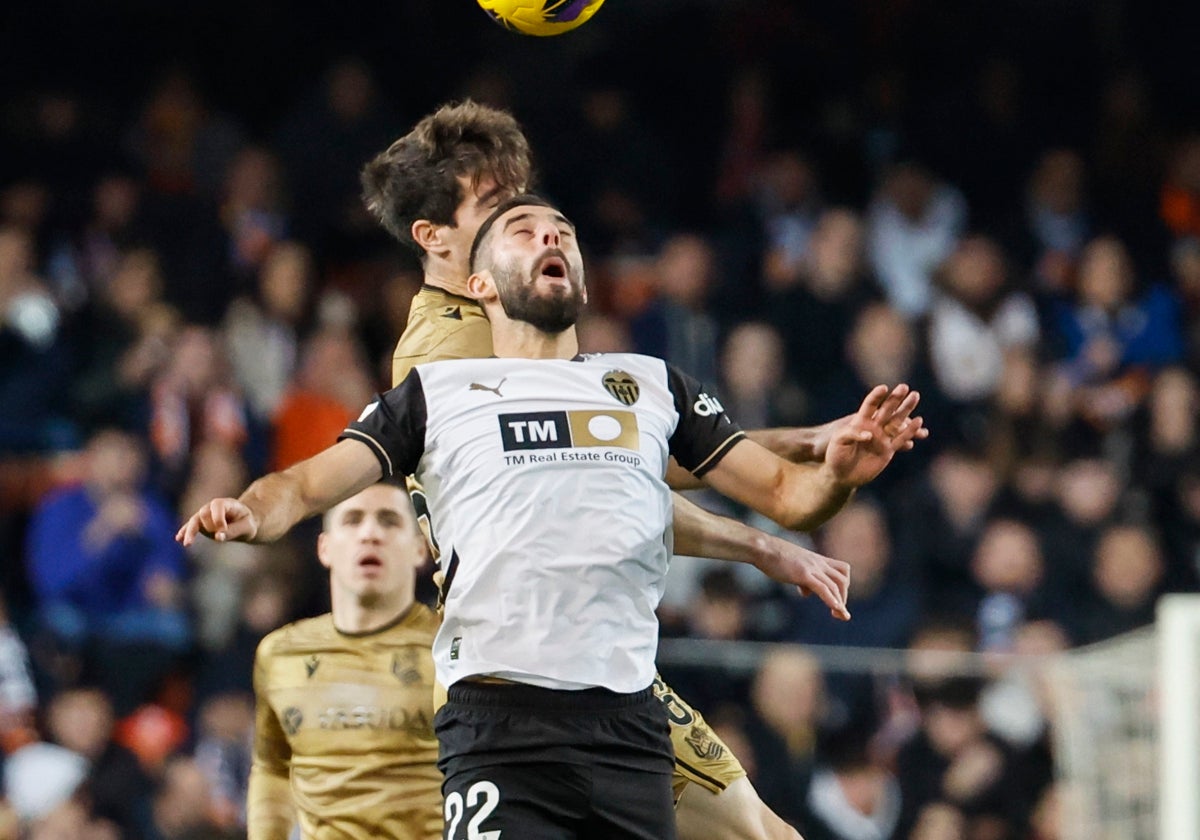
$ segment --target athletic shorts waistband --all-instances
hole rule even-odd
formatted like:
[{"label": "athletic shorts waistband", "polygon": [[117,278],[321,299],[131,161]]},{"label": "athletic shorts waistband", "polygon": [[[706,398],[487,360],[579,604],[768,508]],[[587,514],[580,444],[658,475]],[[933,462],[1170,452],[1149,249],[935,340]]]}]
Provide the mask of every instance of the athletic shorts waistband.
[{"label": "athletic shorts waistband", "polygon": [[516,683],[493,683],[459,682],[448,688],[448,702],[463,705],[493,707],[517,707],[538,710],[557,710],[579,712],[600,712],[617,711],[642,705],[653,699],[652,689],[648,687],[640,691],[631,693],[619,693],[603,688],[593,688],[578,690],[552,689]]}]

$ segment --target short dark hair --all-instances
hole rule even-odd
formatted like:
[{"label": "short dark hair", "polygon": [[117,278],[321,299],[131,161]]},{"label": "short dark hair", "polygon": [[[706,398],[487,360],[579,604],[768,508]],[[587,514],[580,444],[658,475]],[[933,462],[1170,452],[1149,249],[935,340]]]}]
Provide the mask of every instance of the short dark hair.
[{"label": "short dark hair", "polygon": [[362,196],[367,209],[394,238],[425,255],[410,235],[413,222],[423,218],[440,225],[453,224],[455,211],[464,197],[459,178],[469,177],[474,187],[485,174],[494,177],[499,186],[508,190],[525,190],[532,178],[532,160],[528,142],[517,120],[508,112],[467,100],[446,104],[421,120],[412,130],[366,164],[361,173]]},{"label": "short dark hair", "polygon": [[553,204],[541,196],[531,193],[524,193],[512,197],[500,203],[485,220],[481,225],[474,238],[470,249],[468,266],[473,272],[476,259],[485,238],[497,219],[515,207],[524,206],[538,206],[554,208]]}]

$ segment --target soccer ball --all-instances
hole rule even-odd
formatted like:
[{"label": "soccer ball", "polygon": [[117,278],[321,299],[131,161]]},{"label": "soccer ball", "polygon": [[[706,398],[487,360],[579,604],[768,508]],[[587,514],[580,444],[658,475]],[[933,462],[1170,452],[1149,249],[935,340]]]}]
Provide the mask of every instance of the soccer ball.
[{"label": "soccer ball", "polygon": [[600,7],[605,0],[478,0],[479,5],[498,23],[508,29],[528,35],[541,36],[558,35],[576,28],[589,20]]}]

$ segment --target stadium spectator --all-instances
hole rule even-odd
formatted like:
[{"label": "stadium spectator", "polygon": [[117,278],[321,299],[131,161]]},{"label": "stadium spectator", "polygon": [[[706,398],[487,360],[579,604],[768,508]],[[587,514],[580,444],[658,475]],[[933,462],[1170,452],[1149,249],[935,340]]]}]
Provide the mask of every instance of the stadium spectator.
[{"label": "stadium spectator", "polygon": [[832,379],[844,375],[846,342],[856,315],[876,291],[865,265],[862,222],[856,213],[846,208],[834,208],[823,212],[817,220],[802,263],[793,271],[767,276],[768,290],[764,317],[778,330],[785,343],[788,375],[810,393],[818,392]]},{"label": "stadium spectator", "polygon": [[1001,383],[1008,354],[1015,350],[1033,349],[1039,337],[1038,315],[1033,302],[1026,294],[1010,290],[1002,252],[992,240],[981,236],[971,236],[960,241],[941,268],[941,293],[936,295],[929,318],[927,337],[932,368],[940,390],[953,405],[956,415],[966,409],[979,414],[987,409],[983,402],[995,394]]},{"label": "stadium spectator", "polygon": [[167,363],[173,337],[180,325],[180,314],[162,300],[162,282],[157,255],[150,249],[135,249],[120,255],[110,277],[84,308],[74,329],[80,362],[74,374],[71,392],[75,415],[86,430],[114,424],[129,428],[146,428],[150,382]]},{"label": "stadium spectator", "polygon": [[237,837],[237,832],[223,828],[212,812],[213,793],[211,784],[195,760],[185,756],[179,756],[170,760],[164,768],[161,782],[151,806],[151,823],[146,836],[147,840],[190,840],[197,837],[207,840],[232,840]]},{"label": "stadium spectator", "polygon": [[0,225],[0,453],[25,452],[67,447],[74,443],[74,434],[64,413],[66,407],[56,396],[64,387],[72,359],[61,335],[61,313],[41,279],[34,274],[34,242],[31,234],[22,228]]},{"label": "stadium spectator", "polygon": [[1030,176],[1017,234],[1014,238],[1014,255],[1038,293],[1050,296],[1065,295],[1070,288],[1078,258],[1092,231],[1093,223],[1088,210],[1084,185],[1085,161],[1077,151],[1067,148],[1055,148],[1043,152]]},{"label": "stadium spectator", "polygon": [[1160,547],[1154,535],[1147,528],[1137,525],[1117,524],[1108,527],[1100,535],[1095,547],[1092,563],[1092,588],[1078,602],[1070,623],[1073,640],[1079,644],[1089,644],[1153,623],[1155,605],[1166,570]]},{"label": "stadium spectator", "polygon": [[150,682],[154,674],[141,674],[125,655],[131,647],[148,646],[168,659],[190,646],[191,632],[182,597],[183,555],[173,538],[175,516],[145,488],[146,457],[141,440],[127,433],[107,428],[90,437],[85,452],[85,478],[82,486],[65,488],[46,498],[35,510],[30,526],[26,558],[41,627],[76,656],[86,654],[89,643],[100,643],[102,676],[107,687],[122,686],[122,693],[137,693],[141,677]]},{"label": "stadium spectator", "polygon": [[656,259],[656,296],[647,309],[631,321],[631,331],[636,352],[664,358],[704,382],[716,382],[718,375],[718,325],[705,306],[716,279],[716,258],[711,245],[702,237],[694,234],[679,234],[664,243]]},{"label": "stadium spectator", "polygon": [[755,676],[751,691],[752,716],[747,722],[746,733],[758,766],[771,769],[760,775],[757,787],[764,802],[782,818],[794,824],[801,815],[804,779],[810,771],[813,763],[818,729],[827,711],[824,680],[818,661],[808,652],[797,646],[773,648],[762,660]]},{"label": "stadium spectator", "polygon": [[735,327],[725,339],[720,358],[720,379],[722,400],[727,409],[750,428],[765,428],[800,425],[805,418],[804,396],[793,383],[786,378],[782,339],[774,327],[762,322],[746,321]]},{"label": "stadium spectator", "polygon": [[10,753],[21,747],[38,739],[34,727],[38,699],[30,668],[29,656],[23,641],[9,621],[6,604],[0,592],[0,755]]},{"label": "stadium spectator", "polygon": [[992,653],[1012,652],[1016,645],[1018,632],[1024,621],[1046,607],[1041,601],[1044,574],[1044,561],[1036,533],[1024,523],[1009,519],[992,519],[983,529],[971,558],[971,572],[980,593],[975,614],[980,651]]},{"label": "stadium spectator", "polygon": [[114,711],[110,699],[99,688],[81,687],[62,691],[51,699],[46,712],[46,729],[49,740],[84,757],[88,764],[86,786],[90,814],[112,823],[120,831],[122,837],[134,840],[141,837],[149,781],[135,757],[129,750],[113,741]]},{"label": "stadium spectator", "polygon": [[892,837],[901,812],[900,786],[890,771],[872,755],[870,740],[872,727],[869,721],[854,721],[848,724],[823,729],[818,738],[817,759],[805,793],[803,816],[799,822],[805,840],[885,840]]},{"label": "stadium spectator", "polygon": [[228,381],[228,362],[214,331],[205,327],[193,325],[183,328],[172,343],[168,362],[153,380],[150,390],[150,438],[155,459],[163,474],[162,482],[170,496],[177,494],[186,478],[192,452],[204,443],[215,442],[238,450],[247,442],[250,433],[248,412],[244,399]]},{"label": "stadium spectator", "polygon": [[371,375],[362,356],[362,350],[355,336],[336,329],[326,329],[311,336],[305,343],[300,364],[272,420],[273,440],[271,463],[273,469],[280,470],[311,456],[328,446],[365,405],[373,391]]},{"label": "stadium spectator", "polygon": [[247,788],[250,772],[254,731],[253,695],[239,692],[229,692],[211,697],[200,707],[198,717],[198,730],[194,753],[196,763],[207,779],[212,793],[210,812],[215,823],[225,829],[244,828],[246,823]]},{"label": "stadium spectator", "polygon": [[912,161],[904,161],[892,167],[868,210],[867,229],[868,254],[873,269],[890,304],[907,318],[915,318],[926,313],[933,299],[933,273],[952,251],[959,236],[963,233],[967,219],[967,205],[962,195],[953,187],[940,181],[922,164]]},{"label": "stadium spectator", "polygon": [[1146,396],[1150,377],[1158,368],[1182,360],[1184,348],[1180,325],[1180,305],[1175,295],[1163,286],[1154,286],[1140,294],[1135,285],[1134,267],[1125,245],[1114,237],[1102,237],[1091,241],[1082,253],[1075,299],[1069,303],[1061,302],[1054,308],[1053,325],[1060,363],[1059,377],[1065,384],[1069,401],[1077,415],[1101,433],[1125,421]]},{"label": "stadium spectator", "polygon": [[299,347],[309,310],[311,293],[316,271],[309,250],[297,241],[274,243],[257,271],[257,286],[253,293],[238,297],[231,304],[222,325],[222,333],[234,373],[251,409],[260,420],[268,422],[279,406],[298,361]]}]

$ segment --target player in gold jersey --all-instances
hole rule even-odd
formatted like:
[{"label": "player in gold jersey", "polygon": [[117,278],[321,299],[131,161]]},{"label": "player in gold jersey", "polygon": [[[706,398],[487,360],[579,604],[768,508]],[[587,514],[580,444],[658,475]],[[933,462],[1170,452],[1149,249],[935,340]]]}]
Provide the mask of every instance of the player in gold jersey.
[{"label": "player in gold jersey", "polygon": [[[530,180],[531,160],[528,142],[511,114],[468,102],[443,107],[420,121],[412,131],[367,165],[363,173],[364,199],[375,217],[396,239],[418,250],[425,273],[425,284],[412,302],[408,323],[393,356],[393,385],[400,383],[414,365],[444,359],[490,357],[493,353],[490,327],[482,307],[465,293],[470,245],[482,223],[501,201],[526,189]],[[800,836],[761,801],[738,760],[698,713],[682,700],[659,678],[653,689],[668,711],[676,760],[674,785],[680,838],[687,840],[792,840]],[[821,427],[750,432],[757,441],[790,460],[823,461],[825,446],[842,420]],[[902,386],[885,396],[875,392],[867,397],[881,402],[880,414],[889,433],[905,425],[917,399]],[[718,520],[676,495],[675,504],[677,550],[685,554],[688,541],[680,539],[681,521],[720,531]],[[702,486],[682,469],[674,469],[668,476],[673,487]],[[428,537],[437,549],[419,490],[413,496]],[[752,560],[765,571],[776,558],[768,551]],[[709,554],[727,559],[749,560],[747,555]],[[764,535],[758,545],[769,544]]]},{"label": "player in gold jersey", "polygon": [[326,512],[317,554],[330,573],[332,613],[290,624],[268,635],[259,646],[255,664],[256,720],[254,755],[247,806],[248,840],[286,840],[297,823],[305,840],[434,840],[442,835],[442,775],[436,767],[438,744],[432,728],[434,669],[430,648],[440,620],[435,612],[414,599],[416,571],[426,559],[425,540],[416,525],[407,493],[395,485],[381,483],[370,487]]}]

